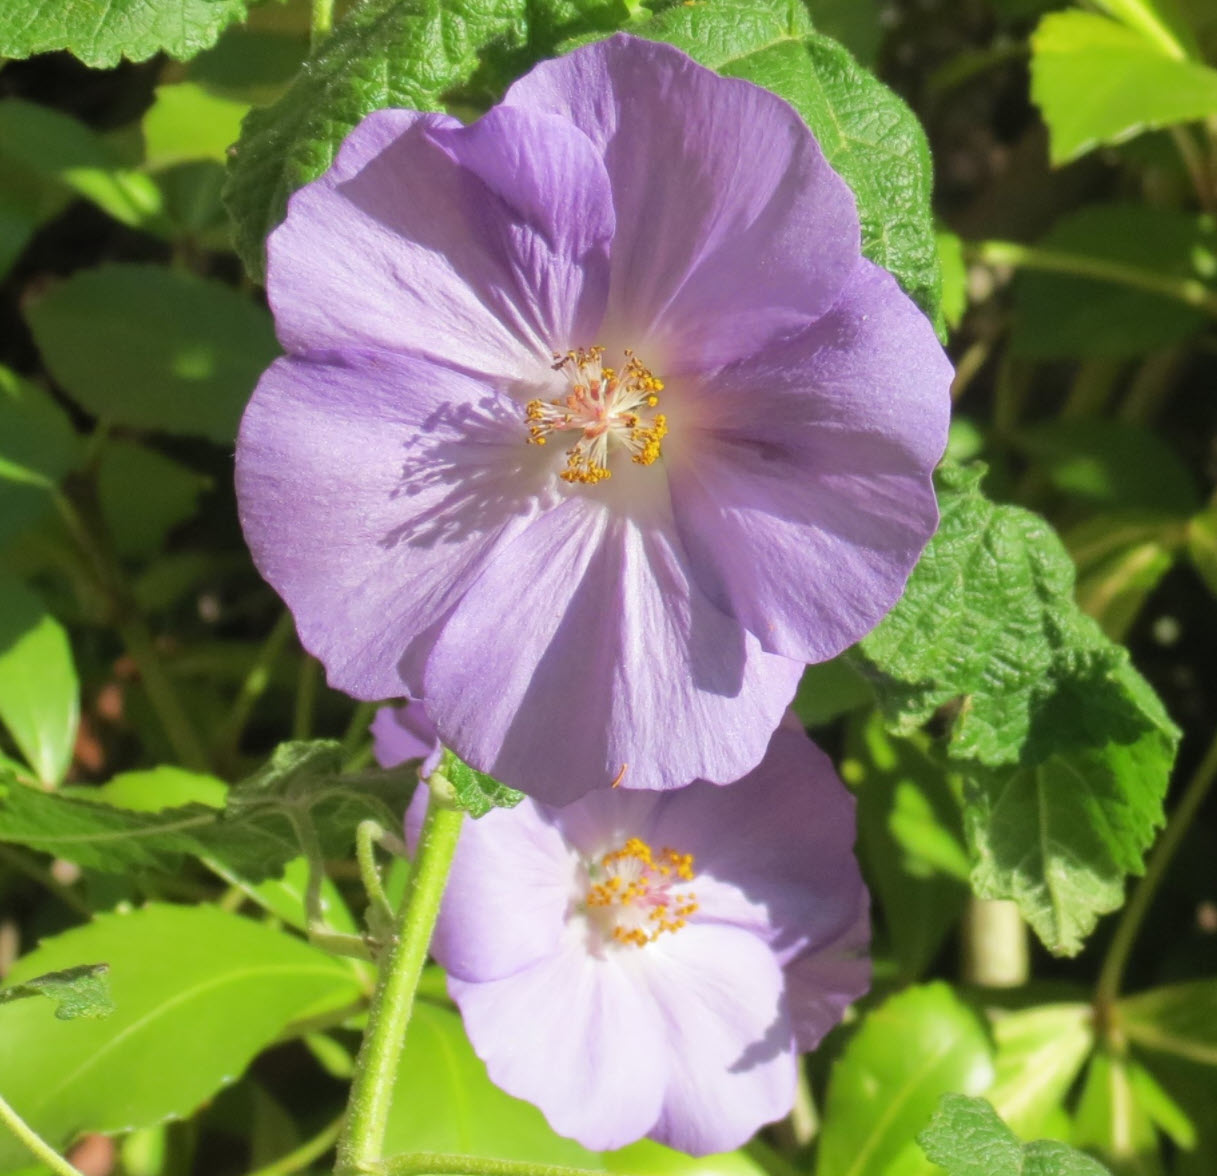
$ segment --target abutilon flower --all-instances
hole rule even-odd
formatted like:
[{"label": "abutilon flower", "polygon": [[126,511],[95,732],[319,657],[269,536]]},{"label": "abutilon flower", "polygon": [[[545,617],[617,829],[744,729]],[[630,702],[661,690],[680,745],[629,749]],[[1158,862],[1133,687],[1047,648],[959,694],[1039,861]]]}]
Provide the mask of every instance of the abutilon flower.
[{"label": "abutilon flower", "polygon": [[[854,803],[827,759],[801,731],[783,725],[774,733],[763,761],[748,777],[726,787],[700,782],[666,793],[604,789],[558,809],[526,798],[517,808],[495,810],[463,827],[432,945],[474,1048],[498,1086],[539,1106],[555,1130],[595,1150],[620,1147],[645,1135],[695,1155],[733,1149],[793,1106],[798,1052],[813,1048],[869,984],[867,897],[854,856]],[[423,787],[407,814],[407,835],[415,840],[427,800]]]},{"label": "abutilon flower", "polygon": [[358,124],[323,177],[297,192],[268,244],[268,294],[285,354],[263,376],[243,418],[236,456],[241,520],[257,566],[292,609],[303,644],[325,664],[331,684],[359,698],[421,697],[446,744],[477,768],[554,803],[617,780],[626,788],[676,788],[694,779],[731,782],[758,763],[806,664],[830,658],[863,636],[896,601],[938,518],[930,474],[945,446],[951,370],[929,324],[889,274],[861,257],[855,200],[793,108],[753,83],[718,76],[671,47],[620,34],[536,67],[472,125],[441,114],[382,109]]}]

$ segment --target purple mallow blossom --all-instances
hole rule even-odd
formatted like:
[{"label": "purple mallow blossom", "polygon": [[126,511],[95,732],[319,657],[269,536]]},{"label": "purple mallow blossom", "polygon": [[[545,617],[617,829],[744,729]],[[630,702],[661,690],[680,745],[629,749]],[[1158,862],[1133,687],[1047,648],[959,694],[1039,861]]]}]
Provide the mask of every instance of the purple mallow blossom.
[{"label": "purple mallow blossom", "polygon": [[[774,733],[762,763],[746,778],[726,787],[701,782],[665,794],[603,789],[560,809],[527,799],[464,825],[432,945],[473,1046],[498,1086],[539,1106],[555,1130],[595,1150],[620,1147],[645,1135],[695,1155],[733,1149],[792,1108],[798,1053],[813,1048],[869,982],[867,897],[854,856],[854,803],[825,757],[801,731],[784,725]],[[427,799],[422,787],[406,818],[408,835],[415,840]]]},{"label": "purple mallow blossom", "polygon": [[758,762],[806,663],[830,658],[863,636],[893,605],[938,519],[930,474],[945,445],[951,371],[930,325],[889,274],[861,257],[855,200],[793,108],[753,83],[718,76],[671,47],[620,34],[534,68],[476,123],[402,109],[374,112],[349,135],[328,173],[296,193],[268,245],[268,291],[285,355],[264,374],[241,424],[236,467],[242,524],[258,567],[291,607],[303,644],[325,664],[331,684],[359,698],[422,697],[443,741],[474,766],[551,803],[570,800],[597,786],[658,789],[735,780]]}]

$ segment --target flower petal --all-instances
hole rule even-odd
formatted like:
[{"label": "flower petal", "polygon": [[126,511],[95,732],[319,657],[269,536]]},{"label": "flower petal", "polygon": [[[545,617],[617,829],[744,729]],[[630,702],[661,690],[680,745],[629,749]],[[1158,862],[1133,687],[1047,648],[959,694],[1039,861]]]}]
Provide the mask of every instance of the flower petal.
[{"label": "flower petal", "polygon": [[449,993],[460,1008],[468,1036],[493,1081],[509,1093],[538,1105],[555,1131],[574,1138],[592,1150],[613,1149],[635,1141],[649,1131],[658,1114],[667,1077],[659,1017],[647,991],[619,952],[600,959],[590,953],[574,928],[559,950],[522,972],[496,981],[472,985],[449,977]]},{"label": "flower petal", "polygon": [[856,920],[860,902],[865,905],[866,892],[853,851],[856,827],[854,799],[838,778],[829,760],[803,732],[780,727],[773,735],[764,759],[747,777],[725,787],[699,783],[661,797],[646,835],[650,842],[694,854],[694,878],[690,886],[699,904],[695,922],[723,923],[745,928],[768,945],[782,963],[835,942]]},{"label": "flower petal", "polygon": [[579,495],[531,522],[513,544],[491,560],[441,632],[425,672],[424,697],[443,740],[474,766],[549,803],[564,803],[616,779],[631,788],[673,788],[699,777],[719,781],[736,779],[757,762],[798,681],[799,665],[761,652],[754,638],[712,605],[688,579],[679,552],[662,527],[607,513],[596,500]]},{"label": "flower petal", "polygon": [[870,959],[866,954],[870,941],[870,932],[867,895],[863,892],[853,921],[833,943],[819,946],[787,964],[785,971],[788,997],[799,1051],[809,1051],[815,1048],[828,1031],[840,1022],[846,1008],[869,990],[871,975]]},{"label": "flower petal", "polygon": [[763,1125],[787,1114],[793,1105],[796,1081],[796,1055],[780,966],[766,946],[744,930],[722,926],[690,926],[639,949],[646,957],[640,969],[665,1026],[669,1072],[662,1112],[650,1137],[696,1156],[725,1151],[739,1147]]},{"label": "flower petal", "polygon": [[386,706],[378,710],[370,726],[373,742],[374,757],[381,767],[392,768],[413,759],[424,760],[421,773],[425,777],[438,761],[440,748],[433,724],[429,720],[421,703],[414,702],[400,707]]},{"label": "flower petal", "polygon": [[600,322],[607,290],[607,254],[613,215],[603,166],[588,140],[574,128],[548,116],[517,112],[466,129],[449,116],[385,109],[367,116],[346,140],[330,171],[292,196],[286,221],[268,239],[268,291],[281,341],[288,351],[308,353],[329,349],[374,348],[418,353],[478,374],[504,388],[518,379],[545,381],[553,349]]},{"label": "flower petal", "polygon": [[[464,821],[431,946],[431,953],[452,977],[473,982],[495,981],[522,971],[557,951],[566,928],[566,917],[573,895],[579,862],[560,834],[528,799],[512,809],[495,809],[478,819]],[[416,846],[428,799],[428,788],[417,790],[406,815],[406,834],[411,851]]]},{"label": "flower petal", "polygon": [[828,164],[810,131],[791,107],[771,93],[748,82],[716,75],[673,47],[620,34],[539,65],[507,91],[503,105],[553,113],[569,119],[603,151],[618,225],[612,248],[612,289],[605,344],[633,347],[662,374],[710,368],[751,353],[769,339],[803,327],[830,309],[859,254],[859,229],[853,194]]},{"label": "flower petal", "polygon": [[759,638],[764,649],[813,663],[832,657],[868,633],[900,597],[909,574],[938,522],[931,472],[946,444],[951,368],[927,321],[885,271],[862,261],[841,303],[797,339],[724,370],[705,383],[697,425],[665,443],[675,518],[700,586]]},{"label": "flower petal", "polygon": [[359,698],[375,700],[422,692],[408,666],[431,648],[428,628],[441,618],[480,570],[489,549],[521,527],[550,475],[536,463],[517,405],[468,377],[422,360],[381,354],[335,356],[324,362],[290,356],[276,361],[260,381],[243,418],[237,449],[236,479],[241,522],[256,565],[292,610],[302,643],[325,664],[331,685]]}]

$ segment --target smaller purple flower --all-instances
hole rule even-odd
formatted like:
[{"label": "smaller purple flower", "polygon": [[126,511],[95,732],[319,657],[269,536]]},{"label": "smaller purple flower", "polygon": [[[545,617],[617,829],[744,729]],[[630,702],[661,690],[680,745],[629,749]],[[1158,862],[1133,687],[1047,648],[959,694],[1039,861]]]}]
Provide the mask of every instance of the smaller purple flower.
[{"label": "smaller purple flower", "polygon": [[[562,808],[530,800],[465,824],[432,945],[475,1050],[501,1088],[540,1107],[554,1129],[596,1150],[618,1148],[645,1136],[698,1156],[733,1149],[793,1106],[799,1052],[813,1048],[869,983],[867,895],[852,850],[855,834],[854,803],[827,760],[802,731],[781,726],[759,767],[732,786],[699,782],[669,793],[603,789]],[[407,836],[415,842],[427,799],[421,789],[407,816]]]},{"label": "smaller purple flower", "polygon": [[382,767],[390,768],[415,759],[421,760],[419,775],[425,780],[439,764],[443,749],[434,726],[420,703],[414,702],[397,707],[381,707],[370,725],[375,759]]}]

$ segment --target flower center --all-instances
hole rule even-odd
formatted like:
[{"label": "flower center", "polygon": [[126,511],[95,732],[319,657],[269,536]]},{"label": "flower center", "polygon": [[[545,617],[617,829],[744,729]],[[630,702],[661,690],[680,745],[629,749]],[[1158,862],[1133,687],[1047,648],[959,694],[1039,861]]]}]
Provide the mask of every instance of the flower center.
[{"label": "flower center", "polygon": [[630,944],[642,947],[665,933],[680,930],[699,907],[692,891],[678,891],[679,884],[693,879],[693,855],[665,847],[656,854],[648,844],[639,838],[629,838],[624,845],[587,866],[589,881],[584,910],[590,921],[606,938],[623,945]]},{"label": "flower center", "polygon": [[661,455],[661,442],[667,431],[666,416],[655,411],[664,385],[626,348],[624,367],[619,371],[601,364],[605,348],[598,346],[566,352],[565,356],[555,354],[554,370],[563,372],[571,388],[564,398],[552,400],[533,399],[526,407],[530,444],[545,445],[551,433],[568,432],[576,435],[560,477],[568,483],[595,484],[612,476],[608,464],[611,447],[621,447],[628,451],[634,464],[651,465]]}]

